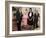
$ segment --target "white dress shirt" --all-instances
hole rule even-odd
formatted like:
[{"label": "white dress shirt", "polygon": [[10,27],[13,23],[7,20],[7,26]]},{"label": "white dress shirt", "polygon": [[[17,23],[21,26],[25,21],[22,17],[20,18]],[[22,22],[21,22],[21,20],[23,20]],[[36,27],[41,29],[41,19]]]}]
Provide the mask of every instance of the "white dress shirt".
[{"label": "white dress shirt", "polygon": [[32,13],[30,13],[29,15],[31,18]]}]

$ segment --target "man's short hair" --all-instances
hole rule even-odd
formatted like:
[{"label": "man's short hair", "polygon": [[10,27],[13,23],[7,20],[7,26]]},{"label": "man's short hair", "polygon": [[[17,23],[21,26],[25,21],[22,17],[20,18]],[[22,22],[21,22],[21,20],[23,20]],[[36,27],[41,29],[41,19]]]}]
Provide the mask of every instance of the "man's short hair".
[{"label": "man's short hair", "polygon": [[32,9],[31,7],[30,9]]},{"label": "man's short hair", "polygon": [[16,8],[14,7],[12,7],[12,11],[16,11]]},{"label": "man's short hair", "polygon": [[32,8],[29,9],[32,10]]},{"label": "man's short hair", "polygon": [[32,8],[30,8],[28,9],[32,11]]}]

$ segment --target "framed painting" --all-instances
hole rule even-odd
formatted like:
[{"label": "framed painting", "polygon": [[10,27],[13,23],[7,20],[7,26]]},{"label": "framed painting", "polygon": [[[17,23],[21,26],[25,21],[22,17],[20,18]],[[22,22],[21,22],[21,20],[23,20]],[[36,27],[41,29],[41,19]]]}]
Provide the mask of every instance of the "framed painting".
[{"label": "framed painting", "polygon": [[6,35],[5,33],[6,37],[9,36],[26,36],[39,35],[44,35],[45,33],[45,7],[44,3],[40,3],[28,2],[24,2],[10,1],[6,1],[5,4],[5,25],[6,23],[5,27],[5,31]]}]

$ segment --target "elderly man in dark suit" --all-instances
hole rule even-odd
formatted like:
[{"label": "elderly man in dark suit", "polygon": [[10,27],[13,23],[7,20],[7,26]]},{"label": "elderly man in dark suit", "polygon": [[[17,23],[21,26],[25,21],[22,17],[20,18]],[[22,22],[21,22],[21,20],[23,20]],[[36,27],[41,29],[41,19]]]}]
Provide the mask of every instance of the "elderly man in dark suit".
[{"label": "elderly man in dark suit", "polygon": [[39,11],[35,10],[36,12],[34,14],[34,20],[33,18],[34,22],[34,28],[38,28],[38,18],[40,17],[38,12]]}]

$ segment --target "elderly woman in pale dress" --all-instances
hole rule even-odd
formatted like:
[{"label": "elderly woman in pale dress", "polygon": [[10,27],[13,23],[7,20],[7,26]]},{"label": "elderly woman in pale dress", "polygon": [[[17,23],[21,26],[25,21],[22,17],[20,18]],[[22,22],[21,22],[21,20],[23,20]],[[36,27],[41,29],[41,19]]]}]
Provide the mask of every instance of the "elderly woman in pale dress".
[{"label": "elderly woman in pale dress", "polygon": [[27,25],[28,13],[25,13],[22,18],[23,24],[26,25]]},{"label": "elderly woman in pale dress", "polygon": [[22,22],[21,23],[23,29],[23,26],[26,30],[26,28],[28,24],[27,25],[28,13],[26,8],[25,11],[22,17]]}]

